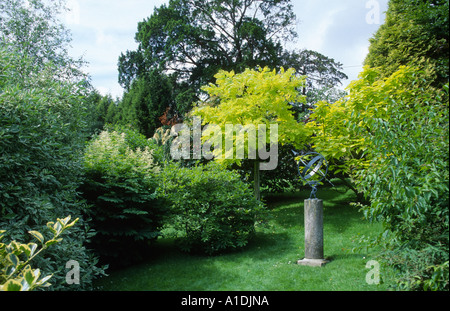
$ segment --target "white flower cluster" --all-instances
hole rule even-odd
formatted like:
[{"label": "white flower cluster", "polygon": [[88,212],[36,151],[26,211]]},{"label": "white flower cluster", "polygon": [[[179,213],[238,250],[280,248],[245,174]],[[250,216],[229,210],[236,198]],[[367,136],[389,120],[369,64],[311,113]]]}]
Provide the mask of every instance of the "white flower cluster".
[{"label": "white flower cluster", "polygon": [[98,170],[113,173],[111,172],[132,171],[130,170],[143,172],[156,169],[152,151],[148,146],[143,149],[138,147],[135,151],[129,147],[124,133],[119,133],[115,131],[102,131],[88,146],[85,155],[85,165],[90,168],[95,168]]}]

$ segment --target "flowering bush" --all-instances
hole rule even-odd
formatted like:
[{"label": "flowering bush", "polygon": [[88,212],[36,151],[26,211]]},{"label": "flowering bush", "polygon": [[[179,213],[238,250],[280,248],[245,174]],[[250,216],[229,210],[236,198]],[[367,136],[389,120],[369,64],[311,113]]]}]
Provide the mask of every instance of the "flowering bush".
[{"label": "flowering bush", "polygon": [[[142,149],[142,142],[138,148],[129,142],[134,141],[139,134],[131,132],[121,133],[114,131],[103,131],[94,139],[90,142],[86,149],[84,161],[86,179],[80,190],[83,196],[91,206],[89,214],[92,218],[92,224],[98,233],[92,240],[92,244],[102,258],[112,264],[121,265],[130,263],[141,256],[148,243],[160,235],[160,229],[166,210],[163,199],[159,198],[157,190],[159,169],[155,164],[153,156],[153,149],[157,147],[151,141],[141,137],[140,141],[146,141],[147,145]],[[129,134],[133,136],[133,140],[128,139]]]}]

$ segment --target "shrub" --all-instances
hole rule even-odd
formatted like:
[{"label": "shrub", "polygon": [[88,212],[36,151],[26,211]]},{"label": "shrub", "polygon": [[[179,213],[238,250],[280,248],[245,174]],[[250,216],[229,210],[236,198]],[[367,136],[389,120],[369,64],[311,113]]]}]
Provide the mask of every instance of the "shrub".
[{"label": "shrub", "polygon": [[[167,209],[162,198],[158,197],[157,187],[158,183],[158,169],[155,165],[152,153],[155,147],[151,141],[137,136],[141,134],[128,130],[127,134],[114,131],[103,131],[87,145],[84,159],[85,179],[80,189],[84,198],[90,206],[89,215],[92,219],[92,224],[97,233],[90,243],[103,259],[116,266],[128,264],[140,259],[149,241],[156,239],[160,234],[160,230]],[[141,149],[143,142],[147,144],[144,149]],[[134,145],[138,142],[138,146]]]},{"label": "shrub", "polygon": [[102,269],[95,267],[95,258],[83,245],[92,233],[82,215],[85,205],[78,196],[77,189],[82,177],[82,166],[81,157],[85,139],[86,111],[83,100],[84,89],[82,85],[66,81],[60,81],[52,76],[53,66],[50,62],[44,71],[28,75],[25,81],[18,81],[17,77],[24,73],[20,69],[31,65],[27,59],[16,57],[16,53],[0,47],[0,217],[0,227],[6,230],[5,237],[11,240],[24,240],[30,230],[41,231],[49,220],[69,214],[76,218],[80,218],[78,225],[67,238],[53,248],[53,252],[44,258],[36,258],[35,265],[45,274],[53,273],[54,286],[50,289],[56,290],[67,289],[64,270],[67,259],[77,260],[85,273],[83,282],[77,289],[89,289],[94,278],[101,273]]},{"label": "shrub", "polygon": [[[448,83],[444,91],[423,89],[411,99],[392,98],[391,117],[389,121],[376,119],[369,122],[372,133],[371,141],[380,154],[371,161],[370,166],[359,173],[360,179],[358,187],[371,198],[371,205],[363,209],[367,218],[382,220],[389,235],[394,240],[386,246],[385,259],[399,271],[398,288],[404,290],[449,290],[449,284],[449,138]],[[411,77],[410,84],[421,83]]]},{"label": "shrub", "polygon": [[344,99],[330,105],[323,102],[318,104],[312,115],[313,121],[308,125],[315,127],[316,135],[313,139],[315,149],[331,158],[338,160],[332,170],[340,170],[351,176],[359,192],[364,194],[370,201],[369,205],[362,208],[367,219],[384,223],[385,232],[375,243],[384,247],[383,258],[398,271],[396,287],[405,290],[437,290],[448,289],[449,231],[449,131],[448,84],[441,89],[436,89],[430,85],[426,75],[415,68],[403,66],[389,77],[382,78],[379,69],[366,67],[359,80],[355,81],[349,86],[350,94]]},{"label": "shrub", "polygon": [[245,183],[241,181],[239,174],[225,169],[213,163],[191,167],[181,167],[177,164],[168,164],[161,173],[164,180],[164,192],[172,204],[171,216],[171,224],[178,232],[179,242],[182,249],[188,251],[212,254],[227,250],[241,248],[246,245],[253,234],[256,219],[263,211],[262,203],[256,200],[252,192]]}]

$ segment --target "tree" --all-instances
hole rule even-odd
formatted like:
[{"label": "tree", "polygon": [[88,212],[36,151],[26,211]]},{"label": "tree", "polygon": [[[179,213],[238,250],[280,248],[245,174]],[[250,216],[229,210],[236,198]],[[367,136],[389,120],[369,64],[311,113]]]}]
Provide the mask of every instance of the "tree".
[{"label": "tree", "polygon": [[167,76],[163,75],[157,71],[153,70],[145,75],[133,81],[131,89],[125,93],[120,104],[122,109],[122,124],[127,124],[131,125],[142,134],[148,137],[153,136],[155,130],[163,125],[159,119],[169,108],[169,112],[174,111],[174,98],[171,83]]},{"label": "tree", "polygon": [[384,77],[390,76],[402,65],[410,65],[418,67],[425,71],[433,80],[434,86],[439,87],[448,82],[449,54],[449,36],[448,32],[449,26],[448,20],[449,0],[390,0],[385,22],[370,41],[369,53],[364,64],[374,67],[381,67]]},{"label": "tree", "polygon": [[[210,84],[202,89],[208,93],[209,98],[201,102],[198,107],[194,108],[192,114],[201,117],[203,124],[209,124],[219,128],[221,133],[227,133],[231,128],[235,133],[236,139],[232,138],[233,147],[228,149],[226,136],[222,149],[214,149],[215,160],[228,164],[237,163],[238,165],[242,162],[243,156],[238,156],[239,152],[251,159],[252,151],[254,156],[254,177],[255,195],[259,200],[259,175],[261,157],[255,153],[262,149],[266,152],[266,144],[276,148],[276,157],[278,153],[278,144],[286,144],[290,143],[297,147],[302,148],[308,134],[302,123],[298,123],[294,118],[290,103],[296,103],[305,100],[297,90],[304,85],[304,78],[295,76],[293,69],[285,70],[281,69],[277,74],[276,70],[271,71],[266,67],[258,70],[246,69],[243,73],[237,74],[233,72],[221,71],[215,76],[217,84]],[[251,146],[252,129],[257,130],[258,134]],[[273,125],[276,125],[276,135],[272,137]],[[270,135],[260,132],[270,128]],[[222,143],[222,135],[220,135],[218,143]],[[229,138],[235,137],[231,131]],[[249,143],[244,143],[246,136]],[[266,169],[274,169],[276,166]]]},{"label": "tree", "polygon": [[[370,198],[370,204],[361,208],[368,220],[382,222],[385,231],[374,243],[383,246],[382,259],[397,271],[396,286],[402,290],[449,290],[449,136],[448,83],[441,89],[426,88],[423,83],[427,77],[413,71],[406,74],[403,81],[404,94],[398,94],[395,99],[403,97],[402,101],[392,100],[387,109],[392,117],[385,119],[373,119],[368,122],[371,134],[365,137],[372,149],[378,151],[371,160],[369,165],[357,174],[357,187]],[[409,97],[410,90],[415,90],[413,96]]]},{"label": "tree", "polygon": [[302,89],[302,95],[307,95],[308,89],[325,87],[330,88],[342,84],[341,79],[348,79],[347,75],[342,70],[342,65],[340,62],[336,62],[335,60],[315,51],[304,49],[306,50],[294,51],[285,51],[282,56],[282,66],[289,68],[293,68],[296,70],[296,74],[300,75],[307,76],[306,83]]},{"label": "tree", "polygon": [[[214,81],[214,75],[220,70],[242,72],[247,68],[254,69],[267,66],[271,68],[298,68],[298,74],[308,75],[308,90],[302,88],[309,104],[318,98],[323,99],[339,98],[343,94],[333,88],[345,77],[341,70],[341,64],[314,51],[283,52],[283,43],[297,36],[294,25],[295,19],[290,0],[228,0],[224,1],[214,0],[203,1],[193,0],[171,0],[168,5],[163,5],[155,10],[151,16],[138,24],[138,31],[135,38],[138,44],[137,51],[128,51],[119,57],[119,83],[126,89],[128,96],[139,91],[133,82],[142,79],[151,72],[158,71],[162,79],[170,80],[172,103],[166,107],[170,115],[182,117],[192,108],[192,104],[204,96],[200,87]],[[299,111],[306,112],[306,107],[293,107]],[[127,110],[130,100],[123,104],[123,111]],[[143,120],[129,120],[130,123],[148,122]],[[154,107],[155,102],[143,104]],[[159,103],[157,107],[162,107],[165,103]],[[146,120],[149,116],[142,115]]]},{"label": "tree", "polygon": [[112,123],[108,118],[108,112],[110,107],[115,104],[114,100],[112,99],[111,95],[102,96],[99,91],[94,89],[94,90],[90,91],[86,97],[86,103],[88,107],[92,107],[89,114],[89,122],[88,122],[91,126],[90,133],[95,134],[100,132],[103,128],[106,123]]},{"label": "tree", "polygon": [[287,68],[294,68],[297,75],[306,76],[306,82],[301,90],[302,95],[306,96],[306,103],[299,106],[293,106],[297,118],[299,114],[308,112],[313,107],[315,103],[321,100],[325,100],[328,102],[333,102],[344,96],[346,93],[335,88],[342,84],[341,79],[348,79],[347,75],[342,70],[342,64],[322,54],[315,51],[305,49],[298,51],[284,51],[281,57],[281,65]]},{"label": "tree", "polygon": [[59,16],[65,9],[65,0],[48,1],[44,3],[42,0],[2,0],[0,4],[0,43],[11,51],[13,50],[18,60],[16,64],[28,65],[17,71],[17,81],[27,81],[27,77],[45,69],[49,62],[54,63],[53,74],[54,79],[75,81],[77,82],[86,81],[86,76],[80,69],[84,62],[82,59],[74,59],[68,55],[68,49],[71,40],[69,31],[65,27],[59,20]]},{"label": "tree", "polygon": [[[366,65],[377,68],[377,70],[365,70],[360,76],[360,81],[352,83],[348,88],[349,92],[359,92],[364,82],[368,85],[375,85],[376,80],[391,79],[402,65],[411,64],[427,73],[426,78],[434,86],[440,88],[448,79],[448,48],[448,17],[444,13],[446,9],[448,13],[448,1],[417,1],[413,0],[401,1],[394,0],[390,1],[385,24],[381,25],[378,31],[370,41],[369,53],[365,61]],[[370,100],[371,106],[367,107],[364,112],[359,112],[362,102],[352,95],[331,105],[332,101],[319,102],[311,117],[312,121],[310,125],[320,130],[320,134],[316,137],[316,143],[330,157],[333,173],[345,181],[347,177],[354,181],[354,173],[360,169],[367,157],[365,141],[359,136],[351,135],[346,124],[349,114],[364,114],[368,119],[385,117],[384,110],[380,110],[379,103],[384,102],[384,95],[394,91],[387,88],[382,91],[378,89],[379,94],[372,97],[366,94],[369,98],[377,98],[378,102]],[[359,200],[363,200],[362,193],[356,189],[353,182],[346,184],[358,194]],[[423,10],[417,10],[417,5]]]},{"label": "tree", "polygon": [[[173,87],[183,94],[188,91],[198,98],[200,87],[214,81],[214,76],[220,69],[241,72],[246,68],[252,68],[268,66],[275,67],[278,63],[282,41],[296,36],[293,29],[294,15],[290,0],[228,0],[224,1],[214,0],[203,1],[193,0],[171,0],[168,5],[161,5],[150,17],[139,23],[136,40],[139,44],[137,51],[129,51],[119,57],[119,81],[125,89],[130,89],[134,80],[143,76],[151,70],[159,69],[162,73],[173,76]],[[183,110],[179,109],[180,114],[188,112],[190,105]],[[178,109],[180,104],[176,99]]]},{"label": "tree", "polygon": [[[361,135],[356,135],[348,125],[350,121],[357,122],[349,118],[354,115],[364,120],[369,120],[373,118],[382,118],[386,117],[387,113],[384,108],[384,98],[388,91],[383,89],[374,89],[367,87],[374,83],[379,76],[379,72],[371,71],[367,69],[360,75],[361,79],[353,82],[348,87],[349,95],[333,103],[329,103],[325,101],[321,101],[317,103],[310,116],[310,120],[305,126],[314,132],[311,138],[312,145],[315,150],[323,154],[325,158],[329,161],[329,170],[334,176],[339,178],[347,184],[357,195],[359,201],[364,200],[363,193],[360,193],[354,185],[356,178],[355,174],[365,166],[368,165],[367,142]],[[360,98],[353,96],[362,90],[366,91],[365,95],[370,101],[363,102]],[[388,92],[395,92],[394,88]],[[350,182],[345,181],[350,177]],[[352,123],[349,124],[357,126]]]},{"label": "tree", "polygon": [[449,226],[448,222],[449,170],[448,51],[448,1],[391,0],[385,22],[372,39],[366,64],[377,68],[365,67],[358,80],[348,86],[349,95],[334,103],[319,102],[311,115],[311,121],[307,125],[314,133],[313,137],[314,148],[325,155],[332,163],[331,170],[351,177],[353,186],[357,192],[364,195],[368,202],[360,206],[367,220],[382,222],[385,230],[371,245],[382,246],[381,258],[396,270],[396,287],[405,290],[448,290]]}]

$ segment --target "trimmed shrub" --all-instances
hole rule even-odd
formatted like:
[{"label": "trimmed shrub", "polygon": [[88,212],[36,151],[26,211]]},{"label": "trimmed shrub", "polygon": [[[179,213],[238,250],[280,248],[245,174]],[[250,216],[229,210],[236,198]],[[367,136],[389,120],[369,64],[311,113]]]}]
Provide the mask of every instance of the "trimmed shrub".
[{"label": "trimmed shrub", "polygon": [[170,201],[172,205],[170,224],[177,230],[178,234],[180,247],[185,251],[212,254],[222,251],[241,248],[245,246],[254,233],[257,216],[263,212],[263,204],[254,198],[253,193],[244,182],[240,179],[240,175],[233,171],[226,170],[217,164],[209,163],[188,168],[182,167],[177,164],[168,164],[161,173],[164,180],[164,194]]}]

